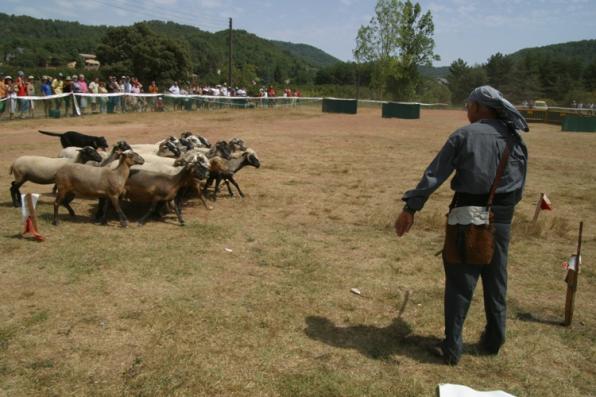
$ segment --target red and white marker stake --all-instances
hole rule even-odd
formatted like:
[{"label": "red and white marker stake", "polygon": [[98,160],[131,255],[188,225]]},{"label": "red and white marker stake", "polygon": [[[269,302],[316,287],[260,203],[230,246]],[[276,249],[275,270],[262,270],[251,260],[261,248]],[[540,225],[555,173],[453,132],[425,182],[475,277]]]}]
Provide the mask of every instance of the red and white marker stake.
[{"label": "red and white marker stake", "polygon": [[38,233],[37,219],[35,211],[35,207],[37,202],[39,198],[39,194],[22,194],[21,197],[23,204],[21,208],[22,213],[22,217],[24,224],[24,231],[21,233],[22,237],[28,237],[25,235],[30,234],[36,241],[44,241],[44,237]]}]

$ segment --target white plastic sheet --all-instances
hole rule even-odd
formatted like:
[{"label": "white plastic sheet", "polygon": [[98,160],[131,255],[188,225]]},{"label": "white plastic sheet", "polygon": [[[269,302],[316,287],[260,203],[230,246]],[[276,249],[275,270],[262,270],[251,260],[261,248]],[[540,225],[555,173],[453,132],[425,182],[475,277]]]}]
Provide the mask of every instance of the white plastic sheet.
[{"label": "white plastic sheet", "polygon": [[463,385],[449,384],[439,384],[439,397],[516,397],[512,395],[503,391],[477,391],[469,387]]}]

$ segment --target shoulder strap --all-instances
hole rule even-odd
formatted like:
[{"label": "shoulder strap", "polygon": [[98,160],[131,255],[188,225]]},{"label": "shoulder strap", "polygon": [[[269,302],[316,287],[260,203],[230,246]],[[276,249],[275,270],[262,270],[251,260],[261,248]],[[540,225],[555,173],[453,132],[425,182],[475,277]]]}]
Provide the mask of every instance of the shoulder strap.
[{"label": "shoulder strap", "polygon": [[507,163],[509,156],[511,148],[511,143],[512,139],[511,138],[507,140],[506,147],[501,157],[499,165],[497,171],[495,179],[491,187],[489,194],[487,206],[488,208],[492,207],[494,196],[496,192],[496,189],[500,181]]}]

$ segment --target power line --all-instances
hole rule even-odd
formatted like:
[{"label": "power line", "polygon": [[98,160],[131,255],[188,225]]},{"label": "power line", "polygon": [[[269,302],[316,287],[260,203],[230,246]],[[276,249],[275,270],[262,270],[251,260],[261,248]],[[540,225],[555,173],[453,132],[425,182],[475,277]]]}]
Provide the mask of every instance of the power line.
[{"label": "power line", "polygon": [[[224,25],[227,24],[227,19],[223,17],[219,16],[209,15],[209,11],[203,11],[202,9],[200,15],[190,10],[179,11],[175,7],[174,9],[170,8],[165,9],[156,5],[153,7],[147,7],[146,2],[143,7],[144,10],[149,11],[157,10],[161,14],[167,14],[172,15],[176,17],[189,19],[196,20],[201,19],[206,21],[211,24],[226,26]],[[139,6],[133,1],[126,0],[122,0],[119,2],[135,8]]]},{"label": "power line", "polygon": [[[125,3],[115,4],[100,0],[90,0],[107,7],[109,7],[136,14],[142,14],[152,19],[163,20],[171,19],[175,22],[176,18],[180,22],[201,28],[202,29],[206,28],[216,30],[216,31],[225,29],[224,25],[217,25],[210,23],[205,23],[197,24],[197,20],[191,18],[193,16],[184,16],[176,14],[170,12],[160,11],[160,15],[141,7],[135,6]],[[170,14],[171,16],[164,18],[164,14]]]}]

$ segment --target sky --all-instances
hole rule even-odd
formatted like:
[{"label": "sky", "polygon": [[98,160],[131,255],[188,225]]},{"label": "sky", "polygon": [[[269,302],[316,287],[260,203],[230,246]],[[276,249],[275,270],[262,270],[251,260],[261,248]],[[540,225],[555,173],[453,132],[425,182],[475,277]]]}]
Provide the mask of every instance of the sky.
[{"label": "sky", "polygon": [[[74,21],[90,25],[129,25],[142,20],[167,20],[197,27],[212,32],[228,28],[228,18],[232,18],[234,29],[243,29],[264,38],[313,45],[344,61],[353,60],[352,52],[359,27],[367,24],[373,16],[376,0],[84,0],[80,1],[60,0],[1,0],[0,12],[18,15],[27,15],[38,18]],[[432,12],[435,29],[435,51],[441,58],[434,66],[446,66],[460,57],[469,64],[481,64],[497,52],[508,54],[524,48],[588,39],[596,39],[596,0],[419,0],[423,10]]]}]

